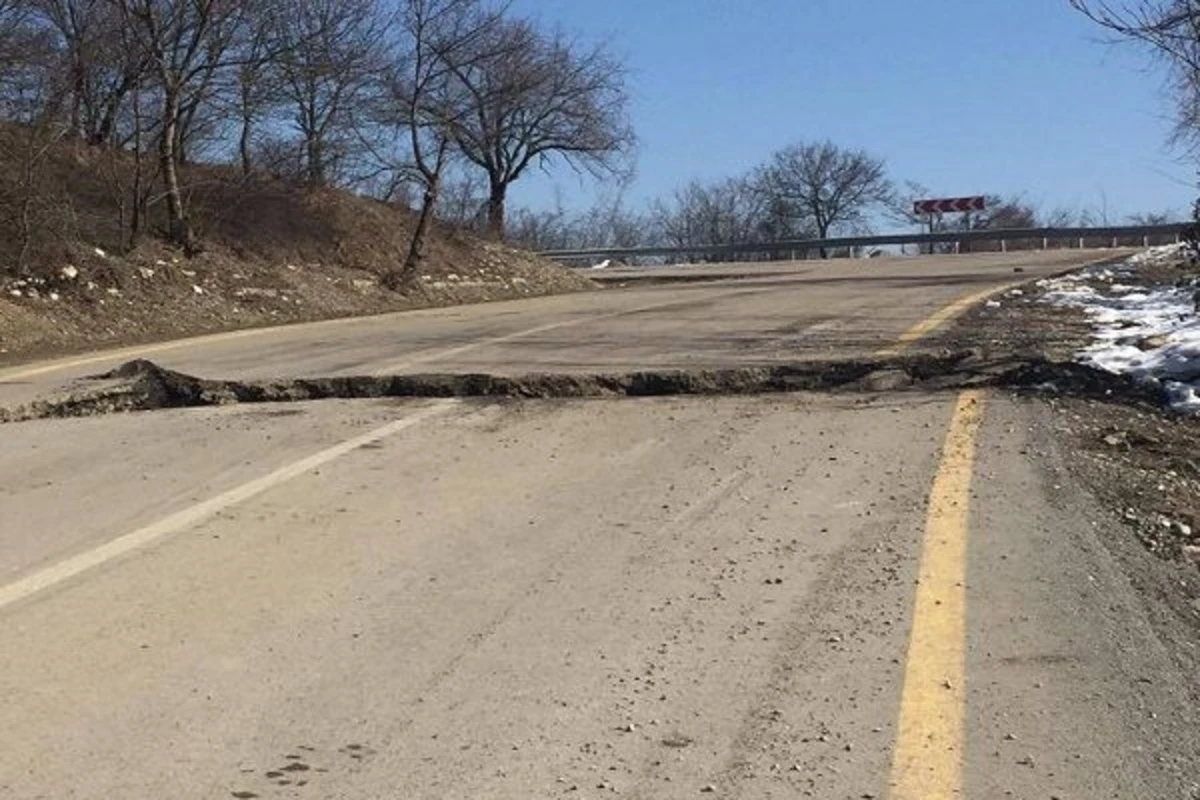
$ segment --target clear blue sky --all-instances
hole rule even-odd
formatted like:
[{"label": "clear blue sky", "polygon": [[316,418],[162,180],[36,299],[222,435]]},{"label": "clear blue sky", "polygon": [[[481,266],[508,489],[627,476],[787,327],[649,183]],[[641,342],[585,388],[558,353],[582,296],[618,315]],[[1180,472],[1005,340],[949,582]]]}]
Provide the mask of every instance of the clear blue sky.
[{"label": "clear blue sky", "polygon": [[[988,193],[1020,194],[1041,208],[1107,208],[1112,222],[1137,211],[1190,211],[1195,169],[1165,147],[1169,124],[1160,75],[1141,51],[1101,44],[1102,33],[1069,7],[1067,0],[515,0],[514,9],[589,40],[606,40],[631,68],[632,120],[639,137],[637,176],[627,198],[636,207],[695,178],[710,179],[741,173],[766,159],[772,151],[795,141],[829,139],[841,145],[864,148],[886,160],[895,179],[917,180],[941,195]],[[537,207],[551,207],[557,194],[569,208],[588,207],[598,191],[560,167],[549,178],[533,172],[514,186],[513,203]]]}]

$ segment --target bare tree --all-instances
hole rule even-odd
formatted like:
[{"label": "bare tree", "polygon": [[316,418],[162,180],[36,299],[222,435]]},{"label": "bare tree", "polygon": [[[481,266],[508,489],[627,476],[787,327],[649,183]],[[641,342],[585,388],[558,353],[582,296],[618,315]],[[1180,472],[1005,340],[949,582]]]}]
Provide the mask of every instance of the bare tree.
[{"label": "bare tree", "polygon": [[476,171],[460,172],[456,171],[455,175],[443,181],[443,188],[439,194],[436,218],[442,222],[456,228],[475,231],[481,230],[487,204],[486,191]]},{"label": "bare tree", "polygon": [[66,93],[66,76],[61,64],[60,54],[53,36],[26,4],[17,0],[0,0],[0,118],[28,125],[43,125],[60,120]]},{"label": "bare tree", "polygon": [[121,19],[113,5],[105,0],[27,0],[31,14],[51,34],[53,47],[61,59],[65,85],[70,94],[69,118],[71,130],[92,144],[114,144],[118,118],[133,86],[146,66],[138,53],[122,48]]},{"label": "bare tree", "polygon": [[279,76],[272,61],[278,43],[274,41],[275,32],[279,27],[277,16],[281,9],[271,4],[261,8],[256,16],[249,20],[245,35],[237,45],[238,53],[230,81],[232,85],[225,94],[228,106],[235,116],[238,134],[237,149],[243,175],[248,177],[254,170],[254,145],[256,124],[279,104]]},{"label": "bare tree", "polygon": [[933,195],[929,188],[917,181],[905,180],[901,186],[894,188],[892,196],[884,209],[884,215],[890,220],[898,224],[928,227],[929,221],[928,215],[916,212],[914,208],[916,202],[921,200],[930,199]]},{"label": "bare tree", "polygon": [[248,18],[258,7],[256,0],[229,2],[225,0],[105,0],[115,6],[131,43],[148,63],[158,85],[160,100],[158,147],[168,214],[168,239],[190,251],[198,249],[199,243],[188,219],[179,176],[179,129],[187,101],[209,81],[216,70],[231,63],[233,45]]},{"label": "bare tree", "polygon": [[627,208],[617,200],[603,199],[594,206],[580,213],[569,213],[559,202],[554,208],[537,211],[520,207],[511,214],[509,236],[510,240],[533,251],[592,248],[626,248],[653,244],[656,227],[654,217]]},{"label": "bare tree", "polygon": [[385,27],[380,9],[374,0],[294,0],[279,18],[275,35],[282,51],[278,59],[280,89],[292,110],[292,123],[300,136],[307,182],[315,186],[328,185],[342,168],[358,139],[354,132],[354,108],[365,101],[374,75],[383,67]]},{"label": "bare tree", "polygon": [[650,216],[628,208],[624,202],[623,191],[607,197],[601,197],[595,205],[580,216],[572,225],[580,247],[631,248],[650,244],[654,223]]},{"label": "bare tree", "polygon": [[1142,212],[1129,215],[1128,220],[1129,224],[1137,226],[1151,226],[1166,225],[1170,223],[1173,215],[1168,212]]},{"label": "bare tree", "polygon": [[1037,208],[1019,195],[1006,198],[998,195],[987,195],[985,199],[985,210],[963,218],[962,228],[974,230],[1035,229],[1041,223]]},{"label": "bare tree", "polygon": [[0,222],[16,244],[16,251],[4,253],[6,263],[0,270],[14,270],[19,274],[28,274],[35,248],[46,243],[47,234],[63,236],[70,226],[69,199],[47,183],[45,173],[53,149],[69,132],[61,120],[68,94],[65,81],[46,33],[19,4],[0,0],[0,109],[6,119],[20,123],[0,129],[0,149],[6,169],[0,171]]},{"label": "bare tree", "polygon": [[416,187],[421,193],[420,207],[402,269],[384,276],[385,285],[395,289],[415,276],[425,253],[425,240],[440,202],[445,171],[456,155],[456,133],[470,109],[457,75],[489,57],[486,46],[496,40],[489,33],[502,17],[475,0],[404,0],[399,13],[398,28],[400,40],[389,68],[382,74],[379,96],[371,113],[377,125],[393,133],[402,144],[396,156],[367,143],[381,168],[397,176],[397,182]]},{"label": "bare tree", "polygon": [[1130,0],[1126,2],[1112,2],[1108,0],[1070,0],[1071,5],[1113,35],[1117,40],[1130,41],[1142,44],[1168,66],[1171,95],[1176,108],[1173,141],[1194,151],[1200,150],[1200,3],[1195,0]]},{"label": "bare tree", "polygon": [[[846,150],[827,142],[792,145],[776,153],[760,174],[762,190],[789,208],[793,217],[810,223],[819,237],[825,240],[832,231],[866,226],[867,212],[874,208],[887,205],[893,198],[893,187],[887,176],[884,162],[861,150]],[[822,249],[822,258],[828,254]]]},{"label": "bare tree", "polygon": [[511,214],[509,238],[513,242],[532,251],[561,250],[592,245],[588,242],[582,242],[574,226],[574,221],[560,206],[554,209],[537,211],[525,208],[518,208]]},{"label": "bare tree", "polygon": [[[891,198],[885,205],[884,214],[888,219],[903,225],[918,226],[922,232],[935,233],[956,229],[956,220],[948,219],[942,214],[930,214],[920,213],[915,210],[916,201],[931,199],[934,195],[929,188],[917,181],[906,180],[901,187],[895,189]],[[918,252],[934,253],[951,251],[954,245],[937,244],[931,243],[927,245],[918,245]]]},{"label": "bare tree", "polygon": [[663,240],[673,246],[683,248],[711,245],[736,244],[777,241],[805,236],[805,232],[794,226],[794,220],[782,214],[771,196],[764,193],[752,180],[745,178],[732,178],[709,183],[694,181],[676,191],[668,201],[659,200],[653,206],[652,216],[656,229]]},{"label": "bare tree", "polygon": [[603,46],[584,48],[561,33],[545,34],[527,20],[503,19],[482,46],[493,56],[456,68],[455,73],[472,103],[471,112],[455,130],[455,142],[465,158],[485,172],[489,182],[488,227],[493,236],[504,237],[507,190],[533,163],[548,166],[556,157],[575,169],[600,177],[624,171],[635,139],[627,118],[628,99],[623,65]]},{"label": "bare tree", "polygon": [[1055,228],[1065,228],[1074,226],[1079,221],[1079,214],[1067,208],[1058,207],[1046,212],[1043,217],[1042,222],[1046,227]]}]

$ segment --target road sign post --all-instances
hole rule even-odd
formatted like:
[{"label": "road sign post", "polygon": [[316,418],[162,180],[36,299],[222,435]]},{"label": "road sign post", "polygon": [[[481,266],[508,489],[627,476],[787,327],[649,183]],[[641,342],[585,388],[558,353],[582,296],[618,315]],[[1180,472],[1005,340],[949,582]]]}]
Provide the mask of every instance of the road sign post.
[{"label": "road sign post", "polygon": [[[983,211],[986,207],[986,198],[982,196],[973,196],[969,197],[947,198],[919,200],[915,201],[913,207],[915,216],[927,216],[930,235],[935,234],[935,219],[943,213],[963,213],[965,217],[966,229],[970,230],[970,216],[972,211]],[[934,244],[929,245],[930,254],[933,254]],[[959,245],[956,244],[956,253]]]}]

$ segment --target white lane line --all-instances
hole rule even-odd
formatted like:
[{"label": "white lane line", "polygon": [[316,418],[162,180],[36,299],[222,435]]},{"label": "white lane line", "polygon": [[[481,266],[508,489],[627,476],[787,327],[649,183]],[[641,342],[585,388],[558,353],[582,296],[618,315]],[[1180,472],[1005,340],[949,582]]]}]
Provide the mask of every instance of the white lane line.
[{"label": "white lane line", "polygon": [[441,400],[410,415],[289,464],[261,477],[200,502],[97,547],[40,570],[0,588],[0,609],[29,597],[129,553],[193,526],[234,505],[241,503],[349,453],[357,448],[383,440],[434,417],[444,414],[459,404],[457,400]]}]

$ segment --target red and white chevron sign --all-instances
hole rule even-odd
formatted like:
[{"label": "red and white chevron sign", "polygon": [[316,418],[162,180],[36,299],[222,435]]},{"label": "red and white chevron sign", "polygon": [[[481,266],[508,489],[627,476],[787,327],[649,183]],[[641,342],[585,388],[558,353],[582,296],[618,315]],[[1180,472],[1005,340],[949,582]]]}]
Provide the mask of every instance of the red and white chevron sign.
[{"label": "red and white chevron sign", "polygon": [[921,200],[914,202],[914,214],[931,214],[961,212],[981,211],[985,209],[986,201],[982,196],[971,197]]}]

